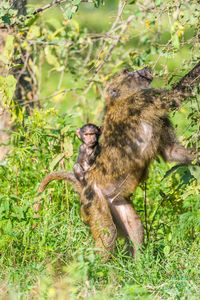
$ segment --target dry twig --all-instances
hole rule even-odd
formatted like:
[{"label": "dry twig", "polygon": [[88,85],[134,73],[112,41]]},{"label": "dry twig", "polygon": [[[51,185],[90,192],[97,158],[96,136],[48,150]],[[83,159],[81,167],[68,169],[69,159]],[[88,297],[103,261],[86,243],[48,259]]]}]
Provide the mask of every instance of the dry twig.
[{"label": "dry twig", "polygon": [[[40,8],[37,8],[33,13],[34,15],[43,11],[53,6],[61,4],[65,2],[73,2],[69,0],[53,0],[52,2],[47,4]],[[81,0],[81,2],[93,3],[92,2],[94,1],[92,0]]]},{"label": "dry twig", "polygon": [[[31,16],[25,16],[20,20],[22,21],[27,20],[32,18],[32,15],[35,15],[52,7],[56,5],[63,4],[61,3],[67,2],[71,2],[71,0],[53,0],[53,1],[41,7],[34,10]],[[17,21],[11,24],[12,25],[4,24],[0,25],[0,29],[7,29],[13,27],[18,24],[19,24],[19,21]],[[94,1],[92,0],[81,0],[81,2],[91,3]]]},{"label": "dry twig", "polygon": [[[113,51],[118,44],[121,38],[124,34],[134,17],[133,15],[129,16],[129,18],[123,23],[119,25],[120,20],[124,9],[127,3],[127,0],[120,0],[119,2],[117,15],[110,29],[106,35],[110,39],[111,35],[120,29],[121,29],[119,33],[117,35],[113,36],[112,37],[112,42],[108,51],[106,55],[96,68],[90,77],[84,85],[83,87],[71,88],[65,89],[61,91],[56,92],[46,97],[39,99],[33,99],[29,101],[25,101],[22,103],[11,106],[10,108],[20,105],[25,105],[25,106],[31,103],[45,100],[54,97],[58,95],[63,94],[63,95],[69,92],[76,91],[83,91],[87,92],[90,88],[94,81],[94,79],[97,74],[102,68],[104,65],[109,59]],[[35,10],[33,14],[36,14],[49,8],[55,5],[57,5],[68,1],[64,0],[55,0],[50,3],[42,7]],[[91,0],[83,0],[80,2],[94,2]],[[106,41],[105,41],[102,48],[104,48],[106,43]],[[97,57],[97,63],[99,62]],[[102,51],[101,49],[100,54]]]}]

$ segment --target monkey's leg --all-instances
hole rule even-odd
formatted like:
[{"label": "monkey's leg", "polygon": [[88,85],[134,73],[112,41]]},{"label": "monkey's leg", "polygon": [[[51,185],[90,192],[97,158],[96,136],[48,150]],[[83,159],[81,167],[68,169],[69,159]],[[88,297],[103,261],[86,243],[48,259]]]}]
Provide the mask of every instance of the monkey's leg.
[{"label": "monkey's leg", "polygon": [[117,230],[112,218],[109,208],[108,209],[108,210],[103,212],[103,213],[98,210],[100,209],[97,209],[97,214],[93,214],[90,219],[91,232],[95,240],[95,247],[98,248],[103,249],[99,251],[101,252],[99,253],[103,255],[103,261],[107,260],[113,252],[115,247],[115,244],[117,236]]},{"label": "monkey's leg", "polygon": [[115,221],[123,232],[132,242],[134,246],[134,248],[132,251],[134,257],[138,256],[137,255],[137,252],[140,248],[144,241],[144,234],[143,225],[139,216],[135,210],[132,204],[127,200],[123,198],[119,199],[115,199],[110,205],[110,208]]},{"label": "monkey's leg", "polygon": [[[162,153],[162,157],[167,161],[179,162],[180,163],[189,164],[196,158],[195,154],[193,154],[191,149],[187,149],[180,145],[176,143],[166,147]],[[198,162],[199,164],[199,159]]]},{"label": "monkey's leg", "polygon": [[115,243],[117,236],[117,230],[112,218],[107,202],[105,198],[99,198],[95,195],[94,199],[89,202],[82,205],[81,210],[82,217],[84,222],[90,225],[92,235],[95,240],[95,247],[102,249],[98,252],[103,255],[103,261],[107,260],[110,256],[113,251],[114,251]]}]

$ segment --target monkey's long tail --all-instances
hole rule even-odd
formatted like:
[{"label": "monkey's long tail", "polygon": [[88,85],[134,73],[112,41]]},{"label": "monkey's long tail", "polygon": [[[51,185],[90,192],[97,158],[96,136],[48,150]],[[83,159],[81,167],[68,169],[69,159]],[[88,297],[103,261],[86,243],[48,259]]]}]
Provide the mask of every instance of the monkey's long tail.
[{"label": "monkey's long tail", "polygon": [[[65,171],[61,172],[53,172],[47,175],[42,181],[40,185],[38,190],[38,194],[42,193],[50,182],[54,180],[65,180],[69,182],[71,184],[75,191],[81,194],[82,188],[83,188],[80,183],[75,177],[73,172]],[[33,206],[35,210],[35,213],[33,217],[34,218],[38,218],[38,216],[36,214],[40,209],[40,203],[38,203],[38,198],[37,196],[37,201]],[[40,196],[39,197],[40,199]]]},{"label": "monkey's long tail", "polygon": [[64,171],[62,172],[53,172],[47,175],[42,181],[39,187],[38,192],[38,193],[42,193],[45,189],[46,187],[51,181],[56,180],[64,180],[70,182],[74,190],[80,194],[81,194],[82,188],[83,188],[79,181],[78,181],[74,175],[74,173],[69,171]]}]

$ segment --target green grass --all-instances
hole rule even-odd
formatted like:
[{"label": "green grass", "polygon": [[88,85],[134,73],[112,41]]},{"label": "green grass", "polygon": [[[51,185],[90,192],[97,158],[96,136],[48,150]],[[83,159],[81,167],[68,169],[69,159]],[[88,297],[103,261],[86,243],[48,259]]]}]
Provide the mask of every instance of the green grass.
[{"label": "green grass", "polygon": [[[14,134],[13,147],[6,162],[0,166],[1,204],[0,209],[1,213],[0,228],[0,286],[2,299],[129,299],[198,299],[200,291],[199,229],[199,193],[183,200],[184,193],[190,189],[185,185],[178,187],[187,168],[182,168],[162,181],[161,180],[171,165],[156,161],[151,168],[147,186],[147,208],[149,241],[145,231],[145,245],[143,251],[136,260],[127,254],[125,240],[118,238],[114,255],[108,262],[102,263],[94,248],[94,243],[88,227],[81,220],[79,199],[70,187],[62,182],[53,182],[48,186],[41,199],[43,205],[38,219],[33,219],[32,205],[36,199],[36,193],[39,183],[48,171],[52,158],[52,153],[61,151],[57,148],[57,140],[47,134],[50,127],[55,128],[59,119],[47,117],[46,112],[36,113],[27,121],[23,130],[20,126]],[[145,225],[144,200],[144,191],[139,187],[133,198],[133,202]],[[71,163],[66,160],[66,167],[71,169],[75,159],[78,145],[76,140],[74,146],[74,152]],[[21,147],[22,137],[29,131],[24,148]],[[160,195],[160,190],[170,197],[166,200]],[[190,183],[191,188],[195,189],[196,184],[194,178]],[[67,134],[73,141],[73,130]],[[66,125],[59,115],[61,127]],[[65,123],[71,121],[65,117]],[[56,134],[60,139],[59,130]],[[39,124],[38,119],[44,122]]]},{"label": "green grass", "polygon": [[[94,248],[94,243],[89,229],[81,220],[79,199],[70,186],[60,182],[52,182],[41,197],[42,207],[38,219],[33,219],[33,204],[36,200],[38,186],[45,175],[51,171],[52,160],[61,153],[65,152],[66,140],[73,145],[73,150],[69,157],[65,157],[65,169],[72,169],[77,156],[79,143],[75,137],[75,128],[85,123],[89,115],[91,121],[100,124],[103,112],[103,103],[101,94],[96,87],[90,89],[87,94],[76,93],[68,93],[61,99],[49,99],[43,102],[45,110],[34,110],[32,115],[21,122],[17,114],[15,131],[12,135],[9,154],[6,160],[0,164],[0,299],[88,299],[94,300],[103,299],[137,300],[146,299],[199,299],[200,289],[200,252],[199,248],[200,236],[200,210],[199,182],[193,178],[187,167],[181,168],[164,179],[165,174],[174,165],[157,161],[151,166],[147,183],[147,230],[145,230],[145,244],[142,252],[136,261],[127,254],[124,238],[118,238],[113,258],[106,263],[102,263]],[[111,5],[91,10],[82,7],[74,19],[79,23],[81,30],[87,28],[88,32],[97,33],[107,31],[113,19],[116,0]],[[181,140],[185,141],[197,132],[197,123],[194,115],[195,105],[189,102],[172,117],[172,122],[177,126],[176,131]],[[113,54],[109,68],[101,72],[106,76],[109,71],[115,72],[123,67],[123,60],[130,65],[134,64],[127,54],[130,49],[141,54],[150,44],[142,44],[139,37],[135,37],[120,45]],[[162,56],[153,71],[157,74],[153,86],[160,87],[164,85],[164,80],[160,78],[159,71],[167,64],[169,74],[173,73],[180,64],[191,55],[189,47],[185,46],[176,51],[171,58]],[[42,81],[40,97],[45,97],[57,90],[60,73],[54,70],[45,62],[42,67]],[[61,88],[81,87],[85,82],[82,78],[66,69]],[[144,191],[142,185],[131,198],[145,225]],[[51,20],[59,24],[61,17],[57,9],[51,9],[42,15],[42,21]],[[144,63],[154,65],[158,57],[158,53],[146,55]],[[170,36],[170,29],[166,27],[159,42],[165,44]],[[185,39],[193,37],[192,28],[185,30]],[[144,27],[144,19],[132,32],[134,34]],[[56,164],[53,169],[60,170],[60,165]],[[28,1],[36,5],[38,1]],[[48,1],[40,1],[43,6]],[[150,31],[149,38],[153,35]],[[61,133],[65,128],[65,134]]]}]

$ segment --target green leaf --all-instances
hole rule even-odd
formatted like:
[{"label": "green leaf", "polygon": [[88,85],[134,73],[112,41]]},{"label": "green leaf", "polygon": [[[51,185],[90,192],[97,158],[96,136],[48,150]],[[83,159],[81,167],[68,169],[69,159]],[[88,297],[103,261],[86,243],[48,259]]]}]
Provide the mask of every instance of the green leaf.
[{"label": "green leaf", "polygon": [[174,173],[177,169],[181,167],[185,167],[185,164],[179,164],[174,166],[169,170],[167,171],[161,180],[161,181],[165,179],[167,177],[172,173]]},{"label": "green leaf", "polygon": [[163,251],[165,256],[167,257],[169,255],[170,251],[170,247],[169,246],[165,246]]},{"label": "green leaf", "polygon": [[68,19],[71,19],[72,17],[72,11],[70,6],[67,10],[66,14]]},{"label": "green leaf", "polygon": [[157,7],[161,5],[162,1],[163,0],[155,0],[155,6],[157,6]]},{"label": "green leaf", "polygon": [[33,26],[30,26],[27,36],[27,39],[32,39],[36,38],[40,36],[40,27],[35,25],[31,25]]},{"label": "green leaf", "polygon": [[101,3],[97,0],[94,1],[94,5],[97,9],[98,8],[100,4]]},{"label": "green leaf", "polygon": [[65,157],[69,158],[70,157],[73,155],[73,147],[72,140],[71,138],[67,136],[67,137],[64,138],[64,143],[63,147],[65,152]]},{"label": "green leaf", "polygon": [[6,42],[2,55],[0,56],[0,60],[4,62],[5,63],[9,63],[9,59],[10,61],[12,54],[13,56],[14,48],[14,36],[12,35],[8,35],[6,41]]},{"label": "green leaf", "polygon": [[0,214],[2,219],[4,215],[5,214],[3,214],[5,210],[5,209],[2,205],[0,208]]},{"label": "green leaf", "polygon": [[9,1],[5,2],[7,1],[1,1],[1,7],[3,7],[5,9],[9,9],[10,7]]},{"label": "green leaf", "polygon": [[4,224],[3,228],[5,233],[11,235],[12,233],[12,225],[11,220],[9,220],[5,223],[7,224]]},{"label": "green leaf", "polygon": [[7,87],[5,91],[6,93],[7,98],[9,102],[13,99],[13,97],[15,90],[17,81],[14,77],[13,75],[8,75],[6,79],[7,79]]},{"label": "green leaf", "polygon": [[7,214],[9,213],[10,204],[9,199],[8,201],[7,199],[3,201],[3,206]]},{"label": "green leaf", "polygon": [[[56,18],[52,18],[47,20],[47,24],[49,24],[55,28],[57,30],[62,28],[62,26],[60,20],[59,20]],[[63,30],[64,32],[64,27]]]},{"label": "green leaf", "polygon": [[59,154],[54,158],[50,164],[50,165],[49,168],[50,166],[50,171],[53,171],[56,166],[60,161],[65,156],[64,153],[61,153]]},{"label": "green leaf", "polygon": [[167,240],[170,241],[172,240],[172,233],[170,232],[167,236]]},{"label": "green leaf", "polygon": [[200,182],[200,166],[189,166],[189,169],[191,173],[196,179],[198,182],[199,184]]},{"label": "green leaf", "polygon": [[10,25],[11,21],[10,23],[10,19],[8,14],[4,15],[2,18],[3,22],[9,25]]},{"label": "green leaf", "polygon": [[0,76],[0,88],[2,95],[1,100],[3,103],[3,99],[8,104],[12,101],[15,90],[16,84],[16,80],[13,75],[9,75],[6,77]]},{"label": "green leaf", "polygon": [[73,0],[72,4],[75,5],[79,5],[81,1],[82,0]]},{"label": "green leaf", "polygon": [[173,34],[172,40],[172,44],[174,47],[175,48],[179,49],[180,45],[179,38],[177,34],[175,34],[174,36]]},{"label": "green leaf", "polygon": [[94,0],[93,3],[94,1],[94,5],[97,9],[100,5],[101,4],[105,3],[104,2],[103,0]]},{"label": "green leaf", "polygon": [[71,9],[73,14],[78,10],[78,6],[73,6],[72,9]]},{"label": "green leaf", "polygon": [[52,52],[49,46],[47,46],[44,51],[45,53],[47,62],[51,65],[55,66],[56,68],[60,67],[60,65],[56,56],[52,54]]},{"label": "green leaf", "polygon": [[63,135],[68,132],[70,131],[71,125],[69,125],[65,126],[65,127],[61,129],[61,135]]},{"label": "green leaf", "polygon": [[15,205],[14,207],[13,205],[13,212],[16,213],[18,219],[23,219],[24,217],[23,209],[20,207]]}]

